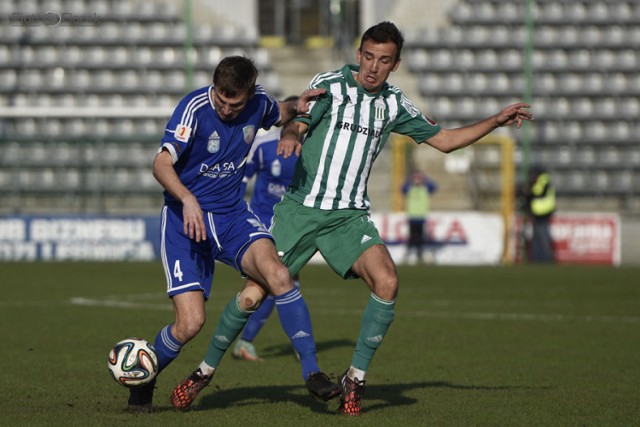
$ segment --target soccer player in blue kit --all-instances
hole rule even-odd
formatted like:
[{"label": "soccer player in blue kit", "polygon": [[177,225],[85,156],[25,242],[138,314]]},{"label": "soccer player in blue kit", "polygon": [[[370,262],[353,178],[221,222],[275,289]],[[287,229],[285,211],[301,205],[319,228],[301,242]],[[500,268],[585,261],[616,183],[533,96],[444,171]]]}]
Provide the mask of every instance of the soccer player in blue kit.
[{"label": "soccer player in blue kit", "polygon": [[[254,188],[250,201],[250,208],[268,229],[271,225],[274,205],[279,202],[286,191],[293,177],[295,166],[298,156],[294,155],[286,158],[277,155],[277,146],[280,136],[280,128],[273,128],[262,135],[259,133],[250,152],[249,159],[246,166],[243,187],[246,191],[247,184],[255,176]],[[259,360],[253,341],[260,331],[271,314],[275,305],[275,298],[269,294],[262,302],[258,309],[251,315],[240,337],[237,341],[232,353],[234,358],[255,361]],[[285,102],[294,102],[298,100],[297,96],[286,97]],[[299,274],[293,277],[295,287],[299,287]]]},{"label": "soccer player in blue kit", "polygon": [[[160,149],[154,160],[153,174],[164,188],[165,203],[161,215],[161,256],[167,282],[167,292],[174,305],[175,321],[161,329],[154,340],[160,372],[177,357],[182,347],[200,331],[205,321],[205,302],[210,296],[216,260],[232,267],[258,282],[258,286],[250,281],[225,307],[214,333],[205,359],[197,369],[175,389],[171,396],[171,403],[177,409],[185,409],[210,381],[222,357],[244,326],[247,319],[267,293],[274,294],[282,327],[301,357],[304,378],[311,394],[322,399],[337,397],[340,389],[318,368],[309,312],[305,302],[278,256],[271,236],[259,219],[248,208],[241,191],[246,159],[257,130],[288,122],[300,111],[306,111],[308,101],[324,91],[306,91],[297,103],[279,103],[256,84],[258,72],[251,59],[240,56],[229,56],[220,62],[213,73],[213,85],[194,90],[180,101],[167,125]],[[149,384],[131,389],[128,403],[130,412],[151,412],[155,380]]]}]

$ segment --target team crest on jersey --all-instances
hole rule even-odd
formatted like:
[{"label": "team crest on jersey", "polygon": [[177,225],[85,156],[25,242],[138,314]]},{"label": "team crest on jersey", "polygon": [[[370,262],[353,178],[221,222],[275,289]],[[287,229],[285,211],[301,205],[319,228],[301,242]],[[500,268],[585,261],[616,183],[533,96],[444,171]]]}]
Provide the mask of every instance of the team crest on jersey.
[{"label": "team crest on jersey", "polygon": [[252,125],[248,125],[243,128],[243,134],[245,142],[248,144],[252,142],[255,136],[255,127]]},{"label": "team crest on jersey", "polygon": [[209,136],[208,141],[207,149],[211,154],[218,152],[220,148],[220,138],[216,130]]},{"label": "team crest on jersey", "polygon": [[374,104],[375,115],[375,119],[378,120],[384,120],[386,107],[385,102],[381,99],[377,99]]}]

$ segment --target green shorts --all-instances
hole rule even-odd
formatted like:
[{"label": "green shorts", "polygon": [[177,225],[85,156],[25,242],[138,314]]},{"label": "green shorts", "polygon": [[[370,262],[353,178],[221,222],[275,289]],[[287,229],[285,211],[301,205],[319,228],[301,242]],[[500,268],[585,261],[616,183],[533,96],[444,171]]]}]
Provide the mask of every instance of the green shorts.
[{"label": "green shorts", "polygon": [[271,232],[274,236],[276,247],[283,261],[292,275],[297,274],[318,250],[331,268],[342,277],[346,279],[357,278],[356,274],[351,271],[351,267],[363,252],[370,247],[377,244],[384,244],[367,211],[351,209],[329,210],[323,210],[307,207],[285,196],[282,201],[275,206]]}]

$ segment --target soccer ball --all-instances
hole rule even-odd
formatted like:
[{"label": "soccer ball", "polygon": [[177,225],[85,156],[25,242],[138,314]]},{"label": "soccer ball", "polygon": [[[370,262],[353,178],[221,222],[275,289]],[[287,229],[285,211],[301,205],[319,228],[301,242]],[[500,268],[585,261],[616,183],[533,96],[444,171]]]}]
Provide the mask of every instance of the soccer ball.
[{"label": "soccer ball", "polygon": [[152,381],[158,373],[158,362],[154,347],[145,340],[139,338],[131,337],[118,342],[111,350],[108,357],[108,367],[111,374],[115,381],[124,386],[129,387],[134,387],[146,384]]}]

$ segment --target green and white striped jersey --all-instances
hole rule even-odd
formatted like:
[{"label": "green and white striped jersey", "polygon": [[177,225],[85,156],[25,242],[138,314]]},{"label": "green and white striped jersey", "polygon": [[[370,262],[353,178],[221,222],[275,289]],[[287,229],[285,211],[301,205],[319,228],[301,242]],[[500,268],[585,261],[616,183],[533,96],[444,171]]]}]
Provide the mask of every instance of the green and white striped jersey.
[{"label": "green and white striped jersey", "polygon": [[370,202],[367,195],[367,185],[372,165],[387,141],[391,132],[408,136],[420,143],[435,135],[440,129],[439,125],[421,114],[400,89],[386,83],[378,94],[369,94],[354,80],[354,73],[358,72],[359,66],[347,64],[342,69],[315,75],[308,88],[326,88],[326,93],[311,103],[309,113],[294,120],[306,123],[309,127],[287,196],[306,206],[325,210],[348,209],[370,209]]}]

